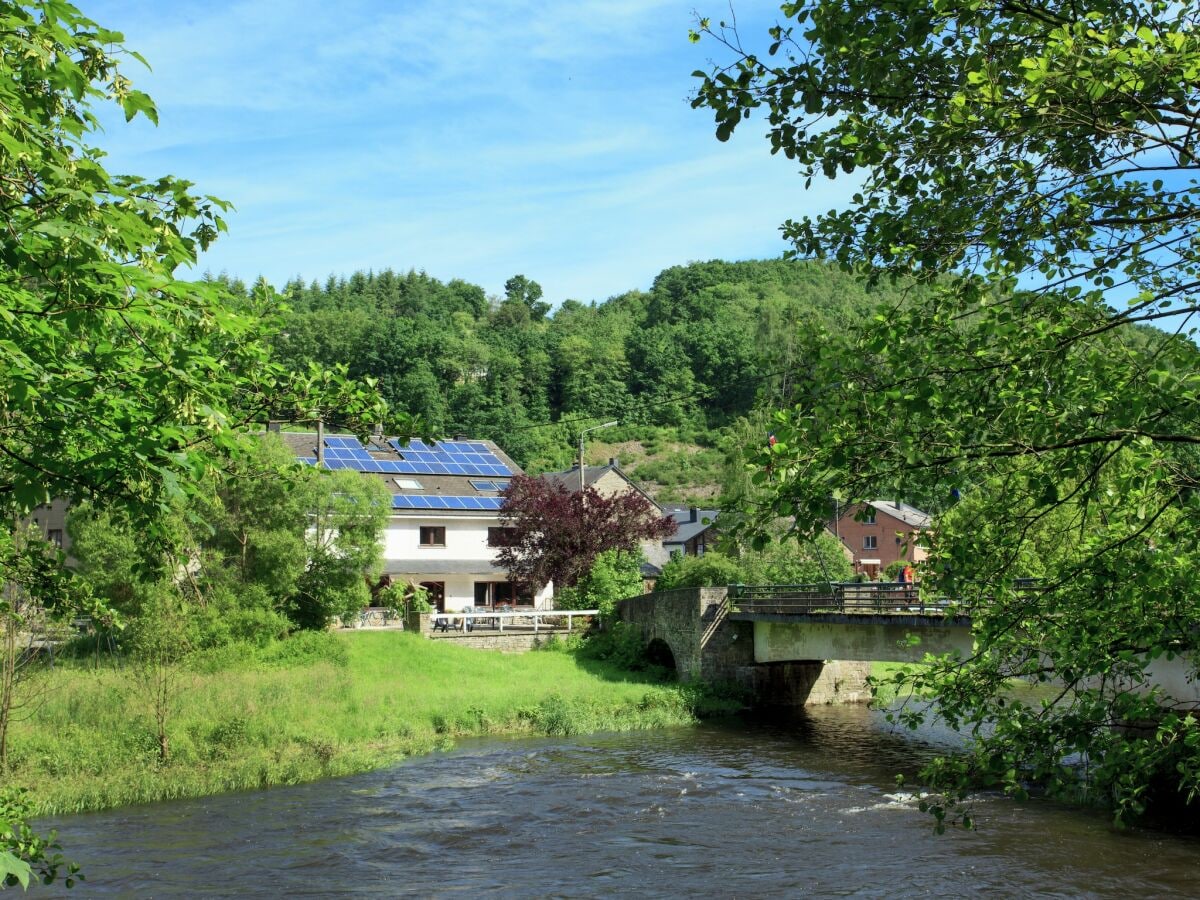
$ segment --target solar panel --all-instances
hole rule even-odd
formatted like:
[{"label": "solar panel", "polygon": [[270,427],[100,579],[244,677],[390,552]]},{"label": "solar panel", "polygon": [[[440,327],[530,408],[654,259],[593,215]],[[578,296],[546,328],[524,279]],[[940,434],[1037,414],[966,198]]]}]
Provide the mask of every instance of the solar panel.
[{"label": "solar panel", "polygon": [[494,452],[481,442],[462,442],[446,441],[430,445],[415,439],[404,445],[394,439],[388,442],[401,456],[403,461],[413,466],[412,473],[447,475],[509,475],[514,474]]},{"label": "solar panel", "polygon": [[478,497],[447,495],[402,495],[393,495],[392,504],[393,509],[429,509],[452,510],[499,510],[503,502],[499,497]]}]

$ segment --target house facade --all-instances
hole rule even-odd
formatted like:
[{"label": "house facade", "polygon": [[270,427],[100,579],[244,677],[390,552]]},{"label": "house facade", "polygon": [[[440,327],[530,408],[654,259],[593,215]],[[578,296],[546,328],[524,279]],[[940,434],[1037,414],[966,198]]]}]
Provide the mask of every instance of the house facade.
[{"label": "house facade", "polygon": [[702,556],[715,544],[717,536],[716,521],[719,510],[693,507],[681,507],[667,506],[666,511],[677,523],[677,533],[663,540],[663,545],[668,555]]},{"label": "house facade", "polygon": [[329,469],[347,469],[384,482],[392,496],[392,509],[383,537],[384,575],[392,584],[421,586],[429,593],[430,602],[441,612],[453,612],[469,607],[493,608],[499,604],[528,605],[543,609],[551,607],[552,587],[548,585],[536,594],[522,593],[493,562],[505,535],[499,520],[500,492],[521,469],[491,441],[459,439],[426,443],[418,439],[405,443],[376,434],[364,443],[351,434],[281,433],[280,437],[297,457],[308,464]]},{"label": "house facade", "polygon": [[915,564],[926,558],[927,553],[919,537],[930,528],[930,516],[917,508],[899,501],[879,500],[839,507],[827,525],[828,530],[840,540],[852,559],[855,571],[875,579],[881,570],[900,560]]}]

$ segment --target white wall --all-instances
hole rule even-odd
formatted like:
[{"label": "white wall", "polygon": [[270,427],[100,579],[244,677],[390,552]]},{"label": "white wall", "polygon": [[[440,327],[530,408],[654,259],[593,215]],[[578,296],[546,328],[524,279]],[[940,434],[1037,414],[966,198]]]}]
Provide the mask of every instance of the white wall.
[{"label": "white wall", "polygon": [[[496,550],[487,546],[487,528],[499,525],[495,517],[480,518],[450,517],[404,517],[391,517],[384,534],[384,558],[390,560],[460,560],[489,561],[495,558]],[[438,526],[446,528],[446,547],[421,547],[419,542],[420,526]]]},{"label": "white wall", "polygon": [[[455,611],[474,604],[476,581],[506,581],[505,574],[489,572],[498,550],[487,546],[487,528],[499,526],[498,517],[442,517],[431,516],[395,516],[390,519],[384,534],[384,570],[400,578],[417,582],[426,581],[442,582],[445,586],[445,610]],[[440,563],[467,562],[478,563],[474,572],[450,574],[425,574],[418,572],[397,573],[396,564],[403,561],[405,568],[417,569],[423,560]],[[420,542],[420,526],[439,526],[446,528],[445,547],[421,547]],[[549,609],[552,605],[552,587],[548,586],[534,597],[534,606]]]}]

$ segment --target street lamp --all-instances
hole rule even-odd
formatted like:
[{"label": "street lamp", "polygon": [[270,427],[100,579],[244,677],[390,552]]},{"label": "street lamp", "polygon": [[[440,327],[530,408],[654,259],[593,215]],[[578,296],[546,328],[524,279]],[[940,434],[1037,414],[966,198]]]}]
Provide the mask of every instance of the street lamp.
[{"label": "street lamp", "polygon": [[579,488],[581,495],[585,487],[584,478],[584,451],[585,447],[584,436],[589,432],[618,425],[618,421],[615,420],[582,430],[579,437]]}]

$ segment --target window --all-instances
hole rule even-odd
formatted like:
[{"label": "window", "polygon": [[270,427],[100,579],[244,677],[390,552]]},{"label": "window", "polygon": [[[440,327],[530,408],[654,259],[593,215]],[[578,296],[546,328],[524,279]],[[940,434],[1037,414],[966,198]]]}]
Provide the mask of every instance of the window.
[{"label": "window", "polygon": [[866,511],[863,518],[863,524],[870,525],[876,525],[876,512],[873,508]]},{"label": "window", "polygon": [[445,547],[446,530],[444,526],[420,526],[420,546],[425,547]]},{"label": "window", "polygon": [[873,535],[866,535],[863,540],[863,550],[873,550],[877,549],[877,536]]},{"label": "window", "polygon": [[498,489],[495,483],[489,480],[471,480],[470,483],[473,488],[480,491],[496,491]]},{"label": "window", "polygon": [[423,488],[420,482],[414,479],[408,478],[393,478],[394,482],[400,489],[410,489],[417,490]]},{"label": "window", "polygon": [[519,593],[517,586],[510,582],[474,582],[475,607],[493,607],[498,604],[521,605],[532,605],[533,597],[529,592]]},{"label": "window", "polygon": [[61,549],[63,546],[63,529],[49,529],[47,539],[52,544]]},{"label": "window", "polygon": [[515,542],[515,537],[516,529],[511,527],[488,527],[487,547],[500,548],[512,546]]}]

